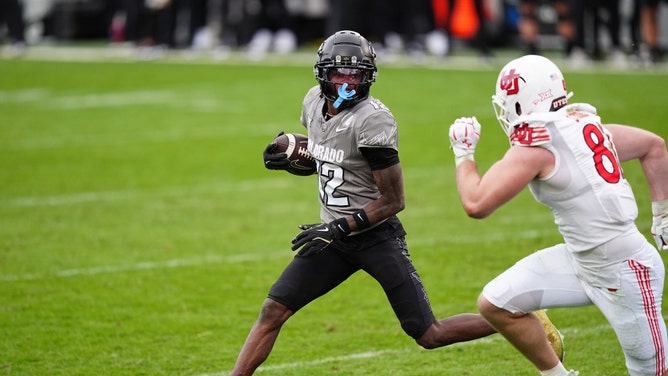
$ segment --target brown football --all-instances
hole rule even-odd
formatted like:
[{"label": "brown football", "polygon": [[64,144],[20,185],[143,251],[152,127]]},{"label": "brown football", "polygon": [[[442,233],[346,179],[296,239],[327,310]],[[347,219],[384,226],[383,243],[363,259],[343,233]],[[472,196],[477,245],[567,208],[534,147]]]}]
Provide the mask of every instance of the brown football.
[{"label": "brown football", "polygon": [[304,176],[313,174],[316,170],[316,164],[314,159],[307,150],[308,140],[307,136],[295,133],[288,133],[277,136],[274,140],[277,146],[273,153],[286,153],[290,163],[287,171],[295,175],[300,175]]}]

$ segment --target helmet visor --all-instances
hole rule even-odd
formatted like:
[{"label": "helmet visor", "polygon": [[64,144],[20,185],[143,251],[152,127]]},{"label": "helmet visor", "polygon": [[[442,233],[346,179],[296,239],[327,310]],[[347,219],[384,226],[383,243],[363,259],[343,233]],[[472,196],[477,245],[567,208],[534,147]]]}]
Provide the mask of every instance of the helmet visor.
[{"label": "helmet visor", "polygon": [[354,68],[338,67],[331,69],[328,73],[328,80],[336,82],[345,82],[358,83],[362,81],[364,77],[364,72],[360,69]]}]

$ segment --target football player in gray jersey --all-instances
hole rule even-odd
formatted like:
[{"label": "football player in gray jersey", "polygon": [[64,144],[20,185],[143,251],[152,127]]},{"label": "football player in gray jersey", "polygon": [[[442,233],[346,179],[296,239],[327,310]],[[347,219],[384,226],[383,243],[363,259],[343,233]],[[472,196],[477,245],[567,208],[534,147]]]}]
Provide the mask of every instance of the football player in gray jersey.
[{"label": "football player in gray jersey", "polygon": [[[325,40],[318,50],[314,72],[319,85],[309,90],[304,99],[301,121],[308,131],[308,149],[317,162],[318,195],[321,205],[320,224],[299,226],[303,231],[293,238],[292,250],[298,252],[270,290],[262,306],[258,320],[252,328],[232,370],[232,375],[250,375],[269,356],[282,325],[295,313],[310,302],[332,290],[357,271],[363,270],[377,280],[382,287],[404,331],[423,347],[430,349],[479,338],[496,333],[479,314],[461,314],[439,321],[434,316],[424,287],[409,255],[405,240],[405,231],[396,215],[405,205],[402,172],[398,154],[398,135],[396,121],[389,109],[379,100],[369,96],[370,85],[375,81],[377,72],[373,47],[364,37],[354,31],[339,31]],[[270,143],[264,151],[265,168],[284,170],[289,163],[286,153],[272,153],[276,145]]]}]

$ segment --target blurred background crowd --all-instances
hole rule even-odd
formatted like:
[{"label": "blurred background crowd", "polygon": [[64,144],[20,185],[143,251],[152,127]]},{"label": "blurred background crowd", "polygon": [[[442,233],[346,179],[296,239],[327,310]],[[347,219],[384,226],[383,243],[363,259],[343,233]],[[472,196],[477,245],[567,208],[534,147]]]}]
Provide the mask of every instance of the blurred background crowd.
[{"label": "blurred background crowd", "polygon": [[484,59],[493,59],[495,48],[519,48],[529,53],[539,53],[546,50],[560,51],[573,66],[584,66],[598,60],[621,66],[634,62],[649,66],[663,63],[668,33],[668,0],[348,0],[0,0],[0,40],[8,54],[18,56],[32,45],[54,41],[103,40],[115,44],[128,46],[147,57],[157,57],[175,50],[213,51],[220,59],[235,51],[242,52],[250,59],[260,60],[270,53],[285,54],[306,46],[316,46],[327,36],[338,30],[352,28],[373,41],[379,55],[388,58],[403,53],[417,61],[427,54],[446,58],[462,47],[472,49]]}]

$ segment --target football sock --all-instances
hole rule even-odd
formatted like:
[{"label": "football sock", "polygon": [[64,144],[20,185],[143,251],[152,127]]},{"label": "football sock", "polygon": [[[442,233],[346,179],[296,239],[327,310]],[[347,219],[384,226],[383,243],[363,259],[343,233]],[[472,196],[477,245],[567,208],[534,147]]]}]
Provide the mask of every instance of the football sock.
[{"label": "football sock", "polygon": [[569,375],[569,370],[568,372],[560,361],[558,365],[551,369],[543,371],[540,371],[541,376],[565,376]]}]

